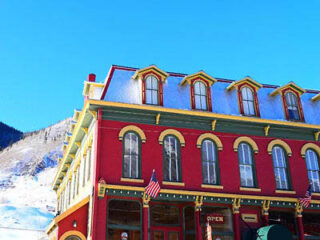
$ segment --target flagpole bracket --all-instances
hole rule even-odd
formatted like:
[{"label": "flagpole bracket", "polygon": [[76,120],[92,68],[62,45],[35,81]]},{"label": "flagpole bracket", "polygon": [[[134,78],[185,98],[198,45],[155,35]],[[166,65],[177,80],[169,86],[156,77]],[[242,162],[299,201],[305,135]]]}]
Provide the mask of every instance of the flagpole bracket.
[{"label": "flagpole bracket", "polygon": [[295,213],[297,218],[298,217],[302,217],[303,207],[302,203],[299,201],[297,201],[296,206]]},{"label": "flagpole bracket", "polygon": [[143,200],[143,207],[148,208],[149,207],[149,203],[151,198],[148,194],[145,193],[147,192],[144,192],[142,200]]}]

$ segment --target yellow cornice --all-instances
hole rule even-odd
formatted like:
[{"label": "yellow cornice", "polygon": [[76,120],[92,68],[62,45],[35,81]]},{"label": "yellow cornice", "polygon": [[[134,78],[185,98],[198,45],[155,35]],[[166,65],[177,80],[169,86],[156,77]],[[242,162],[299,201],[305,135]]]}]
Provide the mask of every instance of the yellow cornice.
[{"label": "yellow cornice", "polygon": [[229,91],[233,89],[234,88],[238,89],[239,85],[246,83],[248,84],[255,89],[258,90],[263,87],[262,86],[262,85],[251,78],[250,77],[246,77],[242,79],[237,81],[232,82],[226,89]]},{"label": "yellow cornice", "polygon": [[141,78],[144,73],[149,72],[150,72],[150,74],[154,73],[158,75],[160,75],[161,79],[160,79],[163,83],[166,80],[169,75],[169,74],[163,71],[154,65],[153,65],[137,70],[136,71],[132,78],[134,79],[138,79]]},{"label": "yellow cornice", "polygon": [[282,92],[282,90],[287,89],[291,89],[299,94],[300,97],[304,92],[305,94],[306,90],[298,86],[293,82],[291,82],[281,87],[279,87],[273,91],[270,95],[270,96],[274,96],[278,94],[281,94]]},{"label": "yellow cornice", "polygon": [[313,99],[310,100],[314,101],[316,101],[320,100],[320,93],[318,94],[311,98]]},{"label": "yellow cornice", "polygon": [[156,107],[147,105],[143,105],[123,103],[111,102],[107,101],[95,100],[86,101],[91,105],[95,105],[113,107],[128,108],[140,110],[145,110],[163,112],[177,114],[187,115],[192,116],[205,117],[219,119],[232,120],[244,122],[256,123],[269,124],[286,126],[293,127],[298,127],[312,129],[320,129],[320,125],[308,124],[307,123],[295,122],[276,120],[256,118],[249,117],[243,116],[238,116],[223,114],[208,112],[196,111],[177,109],[161,107]]},{"label": "yellow cornice", "polygon": [[[174,194],[189,195],[200,196],[211,197],[232,198],[246,199],[263,200],[277,201],[294,202],[294,203],[298,202],[298,199],[293,197],[276,197],[272,196],[254,195],[231,194],[227,193],[207,192],[194,191],[184,190],[180,190],[166,189],[162,188],[159,193],[168,194]],[[119,185],[103,184],[104,188],[107,189],[123,190],[136,191],[144,192],[146,188],[142,187],[138,187]],[[312,200],[311,203],[314,204],[320,204],[320,200]]]},{"label": "yellow cornice", "polygon": [[187,83],[190,85],[191,81],[194,79],[199,78],[207,81],[211,87],[217,80],[216,79],[207,74],[203,71],[199,71],[199,72],[189,75],[185,76],[181,82],[180,81],[180,85],[183,85]]}]

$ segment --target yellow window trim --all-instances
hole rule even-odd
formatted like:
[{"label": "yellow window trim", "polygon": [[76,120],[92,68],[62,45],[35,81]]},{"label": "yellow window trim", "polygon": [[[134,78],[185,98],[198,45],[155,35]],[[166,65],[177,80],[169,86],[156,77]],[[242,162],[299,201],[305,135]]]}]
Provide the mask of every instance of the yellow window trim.
[{"label": "yellow window trim", "polygon": [[241,142],[245,142],[249,144],[249,146],[250,144],[252,148],[254,152],[254,153],[258,153],[259,151],[258,147],[254,140],[248,137],[242,136],[243,137],[239,137],[234,141],[233,148],[236,153],[238,150],[239,145]]},{"label": "yellow window trim", "polygon": [[316,101],[320,100],[320,93],[318,94],[313,97],[312,96],[312,101]]},{"label": "yellow window trim", "polygon": [[267,150],[269,155],[273,154],[272,153],[272,150],[274,146],[279,145],[284,148],[284,149],[286,152],[288,156],[292,156],[292,151],[290,147],[287,143],[280,139],[274,139],[276,140],[272,140],[268,145]]},{"label": "yellow window trim", "polygon": [[180,83],[181,86],[185,85],[187,82],[190,86],[192,80],[199,78],[204,80],[208,82],[210,87],[214,84],[217,80],[209,75],[203,71],[199,71],[199,72],[189,75],[185,76],[181,82]]},{"label": "yellow window trim", "polygon": [[242,79],[237,81],[232,82],[226,89],[229,91],[233,89],[234,88],[238,89],[239,87],[239,85],[241,85],[245,83],[246,83],[253,88],[257,90],[256,91],[260,89],[262,86],[261,84],[255,81],[251,78],[250,77],[246,77]]},{"label": "yellow window trim", "polygon": [[146,136],[142,129],[136,126],[132,125],[129,125],[125,127],[120,130],[119,135],[119,140],[122,141],[124,136],[126,132],[130,131],[134,131],[135,132],[140,136],[142,143],[145,143],[146,141]]},{"label": "yellow window trim", "polygon": [[167,129],[161,132],[158,141],[159,139],[159,144],[163,145],[163,141],[166,135],[173,135],[178,138],[182,147],[186,146],[185,145],[185,140],[182,134],[178,131],[174,129]]},{"label": "yellow window trim", "polygon": [[261,192],[261,189],[259,188],[255,188],[243,187],[238,188],[241,190],[239,191],[250,191],[257,192]]},{"label": "yellow window trim", "polygon": [[219,189],[223,189],[224,187],[225,186],[219,185],[215,185],[205,184],[201,184],[201,187],[204,188]]},{"label": "yellow window trim", "polygon": [[162,181],[163,186],[164,185],[179,186],[184,186],[186,185],[182,182],[176,182]]},{"label": "yellow window trim", "polygon": [[127,182],[143,183],[144,183],[144,179],[140,179],[126,178],[121,178],[120,181]]},{"label": "yellow window trim", "polygon": [[296,191],[282,190],[275,190],[275,193],[286,194],[296,194]]},{"label": "yellow window trim", "polygon": [[132,78],[135,79],[143,78],[142,77],[142,75],[147,72],[150,72],[150,74],[155,73],[153,74],[160,75],[161,79],[159,79],[163,82],[168,78],[169,74],[163,71],[154,65],[152,65],[138,70],[136,70],[136,71]]},{"label": "yellow window trim", "polygon": [[68,238],[66,237],[72,236],[76,236],[80,238],[82,240],[86,240],[86,237],[79,231],[72,230],[67,232],[66,232],[61,236],[59,240],[64,240]]},{"label": "yellow window trim", "polygon": [[317,145],[313,143],[306,143],[306,145],[305,143],[301,149],[301,154],[304,159],[305,157],[306,152],[308,149],[315,150],[313,151],[317,152],[319,158],[320,156],[320,146]]},{"label": "yellow window trim", "polygon": [[223,150],[223,146],[221,140],[215,135],[211,133],[206,133],[202,134],[198,137],[197,142],[197,148],[201,148],[201,147],[203,140],[208,139],[212,140],[217,145],[217,149],[219,150]]},{"label": "yellow window trim", "polygon": [[281,87],[279,87],[273,91],[270,95],[271,96],[277,96],[275,95],[279,94],[281,95],[283,90],[288,89],[290,89],[298,93],[300,97],[304,92],[305,94],[306,90],[300,87],[293,82],[291,82]]}]

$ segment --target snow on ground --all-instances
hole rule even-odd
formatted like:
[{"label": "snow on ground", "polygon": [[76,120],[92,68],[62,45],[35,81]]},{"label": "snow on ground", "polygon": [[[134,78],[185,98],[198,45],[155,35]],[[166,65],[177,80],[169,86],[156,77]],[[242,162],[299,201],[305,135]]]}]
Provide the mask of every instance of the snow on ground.
[{"label": "snow on ground", "polygon": [[47,128],[29,134],[16,143],[0,152],[0,240],[9,240],[13,239],[18,240],[32,240],[47,239],[44,231],[53,218],[55,214],[52,210],[56,208],[56,194],[51,188],[52,182],[57,170],[57,158],[62,156],[61,148],[67,130],[69,129],[70,119],[67,119]]}]

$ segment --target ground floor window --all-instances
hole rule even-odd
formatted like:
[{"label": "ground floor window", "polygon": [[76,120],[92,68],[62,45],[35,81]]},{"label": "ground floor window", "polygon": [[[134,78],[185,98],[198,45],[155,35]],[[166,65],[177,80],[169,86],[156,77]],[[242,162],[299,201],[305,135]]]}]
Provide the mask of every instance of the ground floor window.
[{"label": "ground floor window", "polygon": [[108,210],[107,227],[108,227],[107,234],[107,240],[117,240],[121,239],[121,234],[125,231],[128,235],[128,240],[138,240],[142,239],[141,228],[142,217],[141,212],[141,205],[138,201],[115,200],[110,200],[108,204]]},{"label": "ground floor window", "polygon": [[215,214],[222,217],[223,219],[224,220],[220,223],[211,224],[212,230],[212,239],[231,240],[233,239],[233,223],[231,209],[226,207],[204,206],[203,206],[201,211],[200,218],[200,222],[202,229],[202,238],[205,239],[205,229],[207,221],[206,220],[207,215]]},{"label": "ground floor window", "polygon": [[[309,213],[305,212],[304,214],[303,212],[303,221],[305,238],[308,239],[320,239],[320,213]],[[316,237],[316,238],[313,237],[317,236]]]},{"label": "ground floor window", "polygon": [[188,206],[183,209],[183,214],[184,226],[183,224],[184,232],[184,240],[195,240],[196,238],[196,234],[195,227],[196,229],[195,222],[195,213],[194,206]]},{"label": "ground floor window", "polygon": [[294,236],[297,236],[297,224],[296,226],[295,216],[294,212],[285,211],[277,210],[269,210],[269,224],[280,224],[287,228]]}]

